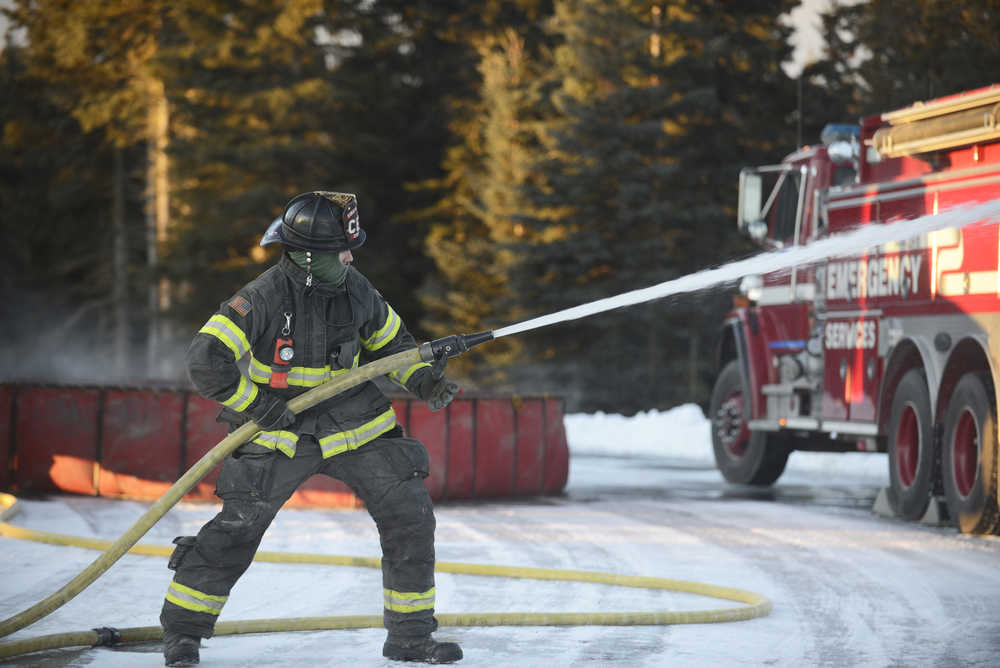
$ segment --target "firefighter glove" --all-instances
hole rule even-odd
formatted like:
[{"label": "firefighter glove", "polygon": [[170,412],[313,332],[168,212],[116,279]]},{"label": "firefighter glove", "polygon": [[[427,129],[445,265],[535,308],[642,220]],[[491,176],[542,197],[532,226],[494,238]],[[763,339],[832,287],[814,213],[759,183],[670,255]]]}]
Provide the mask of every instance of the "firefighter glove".
[{"label": "firefighter glove", "polygon": [[459,385],[446,377],[443,376],[437,380],[431,388],[428,396],[426,400],[432,411],[440,410],[449,404],[459,392]]},{"label": "firefighter glove", "polygon": [[458,384],[444,376],[444,370],[448,357],[442,356],[437,358],[428,370],[423,372],[417,380],[413,389],[414,393],[428,403],[429,407],[434,411],[440,410],[449,404],[459,392]]},{"label": "firefighter glove", "polygon": [[256,406],[248,411],[253,417],[258,426],[263,430],[268,431],[276,430],[293,424],[295,420],[295,415],[287,406],[286,402],[277,396],[267,394],[261,397]]}]

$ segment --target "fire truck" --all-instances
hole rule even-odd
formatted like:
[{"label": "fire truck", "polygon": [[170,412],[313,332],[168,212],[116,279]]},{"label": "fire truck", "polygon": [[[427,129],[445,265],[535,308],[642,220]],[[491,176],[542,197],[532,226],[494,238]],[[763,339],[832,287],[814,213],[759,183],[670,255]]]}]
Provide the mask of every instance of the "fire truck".
[{"label": "fire truck", "polygon": [[[729,483],[768,486],[778,479],[795,450],[887,452],[889,487],[882,491],[895,515],[909,521],[924,518],[933,504],[963,532],[981,534],[998,531],[998,384],[1000,368],[1000,223],[987,220],[887,242],[844,257],[834,257],[743,279],[733,308],[724,321],[719,352],[719,369],[709,408],[716,465]],[[828,125],[819,145],[799,148],[778,164],[743,169],[739,177],[738,228],[765,248],[787,250],[865,226],[906,221],[1000,200],[1000,84],[865,118],[857,125]]]}]

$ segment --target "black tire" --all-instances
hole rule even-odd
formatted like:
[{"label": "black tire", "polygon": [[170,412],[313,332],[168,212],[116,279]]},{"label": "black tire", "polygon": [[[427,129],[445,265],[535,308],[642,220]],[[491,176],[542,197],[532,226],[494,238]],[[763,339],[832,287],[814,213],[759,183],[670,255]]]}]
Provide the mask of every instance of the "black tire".
[{"label": "black tire", "polygon": [[998,447],[996,413],[994,398],[985,377],[971,372],[960,379],[949,402],[944,422],[944,432],[942,448],[942,480],[950,516],[962,533],[979,534],[993,533],[1000,522],[997,494],[997,461]]},{"label": "black tire", "polygon": [[776,434],[749,430],[747,423],[749,412],[749,403],[738,362],[734,360],[728,363],[720,373],[714,386],[709,409],[711,423],[713,447],[717,468],[729,483],[768,486],[774,483],[784,471],[790,452],[784,441]]},{"label": "black tire", "polygon": [[890,498],[894,498],[895,513],[906,520],[919,520],[927,510],[932,493],[934,477],[933,426],[929,392],[923,369],[912,369],[905,373],[896,388],[891,406],[888,427],[888,459],[891,491]]}]

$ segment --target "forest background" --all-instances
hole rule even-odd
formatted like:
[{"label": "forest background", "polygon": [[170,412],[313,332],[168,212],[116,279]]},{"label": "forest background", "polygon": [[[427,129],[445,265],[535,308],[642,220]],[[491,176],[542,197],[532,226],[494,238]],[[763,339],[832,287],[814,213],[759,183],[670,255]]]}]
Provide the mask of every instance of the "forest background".
[{"label": "forest background", "polygon": [[[822,126],[995,82],[1000,68],[1000,4],[994,0],[878,0],[831,5],[821,18],[826,50],[794,77],[785,71],[791,55],[789,15],[799,1],[464,0],[9,0],[3,5],[9,28],[0,62],[0,322],[4,324],[0,379],[149,385],[186,383],[182,355],[192,336],[219,304],[278,257],[257,243],[292,195],[312,188],[355,192],[368,241],[354,261],[403,317],[418,340],[490,329],[676,277],[755,252],[734,226],[739,168],[778,161],[799,145],[817,142]],[[570,411],[632,412],[707,400],[715,370],[714,343],[731,294],[715,291],[656,301],[496,341],[451,362],[448,370],[472,390],[563,395]]]}]

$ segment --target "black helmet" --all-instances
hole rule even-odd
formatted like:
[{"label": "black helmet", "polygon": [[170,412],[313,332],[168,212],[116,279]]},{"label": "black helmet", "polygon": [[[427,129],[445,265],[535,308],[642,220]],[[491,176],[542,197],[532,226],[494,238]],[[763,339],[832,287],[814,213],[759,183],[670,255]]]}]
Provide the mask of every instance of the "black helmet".
[{"label": "black helmet", "polygon": [[317,251],[338,252],[359,247],[364,243],[366,236],[360,225],[355,194],[324,191],[314,191],[297,195],[288,202],[281,217],[273,221],[260,242],[261,247],[277,241],[295,249]]}]

